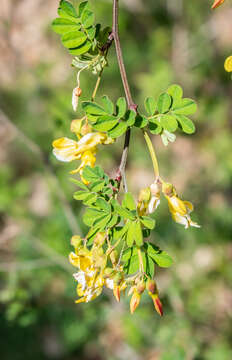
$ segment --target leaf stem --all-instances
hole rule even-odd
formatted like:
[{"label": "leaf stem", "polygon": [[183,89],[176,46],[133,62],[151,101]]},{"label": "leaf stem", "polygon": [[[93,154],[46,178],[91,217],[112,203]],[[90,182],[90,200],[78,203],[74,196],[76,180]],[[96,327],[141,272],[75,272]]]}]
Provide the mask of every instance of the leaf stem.
[{"label": "leaf stem", "polygon": [[157,178],[159,178],[159,168],[157,159],[156,155],[155,150],[152,143],[150,138],[146,131],[144,131],[144,136],[147,146],[149,150],[153,165],[155,176]]},{"label": "leaf stem", "polygon": [[139,257],[140,269],[141,272],[144,273],[144,267],[143,262],[141,249],[139,248],[137,248],[138,256]]},{"label": "leaf stem", "polygon": [[97,79],[95,86],[95,87],[92,94],[91,99],[92,102],[95,100],[96,94],[100,84],[102,75],[104,68],[100,71],[100,72]]}]

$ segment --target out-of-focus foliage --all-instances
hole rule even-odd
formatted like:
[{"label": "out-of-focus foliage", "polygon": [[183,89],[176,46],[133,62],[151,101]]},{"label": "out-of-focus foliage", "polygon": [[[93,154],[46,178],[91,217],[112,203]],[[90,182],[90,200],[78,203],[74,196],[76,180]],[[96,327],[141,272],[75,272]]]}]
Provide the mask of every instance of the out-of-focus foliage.
[{"label": "out-of-focus foliage", "polygon": [[[159,139],[155,142],[163,173],[179,184],[178,192],[196,203],[195,213],[202,229],[185,231],[181,226],[177,227],[166,215],[166,209],[160,207],[157,213],[161,221],[154,231],[154,240],[176,260],[170,270],[159,270],[161,297],[167,314],[161,319],[156,317],[149,299],[143,298],[144,305],[132,316],[127,313],[128,303],[117,304],[106,292],[104,297],[89,304],[75,305],[74,281],[70,275],[72,270],[68,264],[67,255],[70,251],[70,237],[78,229],[86,231],[81,220],[82,211],[72,196],[75,186],[67,181],[67,166],[57,162],[51,154],[51,140],[69,132],[70,120],[75,117],[71,107],[71,93],[76,79],[70,64],[72,60],[59,43],[57,35],[51,31],[51,21],[56,15],[57,1],[3,0],[1,4],[0,42],[1,58],[0,113],[1,161],[0,178],[0,252],[1,260],[0,313],[1,355],[4,360],[38,359],[91,360],[147,359],[172,360],[193,359],[228,360],[232,358],[231,338],[232,296],[231,258],[232,210],[231,206],[232,160],[231,150],[232,84],[230,75],[223,70],[224,59],[232,53],[231,22],[232,10],[230,0],[212,13],[209,1],[151,0],[121,1],[120,20],[120,31],[125,60],[136,101],[143,112],[143,99],[152,94],[156,97],[172,83],[180,83],[187,97],[197,99],[199,106],[194,121],[198,130],[194,136],[179,136],[176,142],[165,149]],[[143,138],[134,130],[128,167],[128,181],[135,194],[143,185],[152,183],[152,171],[150,161],[145,155]],[[104,79],[97,101],[106,92],[114,102],[123,94],[113,47],[109,53],[110,67],[105,70]],[[101,163],[110,173],[117,169],[122,146],[121,142],[100,155]],[[108,26],[112,5],[111,1],[91,1],[95,14]],[[96,77],[90,74],[82,77],[82,101],[91,95]]]}]

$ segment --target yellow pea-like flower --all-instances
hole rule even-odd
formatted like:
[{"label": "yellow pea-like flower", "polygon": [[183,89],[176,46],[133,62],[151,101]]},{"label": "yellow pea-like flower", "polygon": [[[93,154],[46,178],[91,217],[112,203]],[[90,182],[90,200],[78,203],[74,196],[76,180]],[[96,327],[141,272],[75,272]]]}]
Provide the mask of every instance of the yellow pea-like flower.
[{"label": "yellow pea-like flower", "polygon": [[224,64],[224,67],[227,72],[232,72],[232,55],[228,57],[227,57]]}]

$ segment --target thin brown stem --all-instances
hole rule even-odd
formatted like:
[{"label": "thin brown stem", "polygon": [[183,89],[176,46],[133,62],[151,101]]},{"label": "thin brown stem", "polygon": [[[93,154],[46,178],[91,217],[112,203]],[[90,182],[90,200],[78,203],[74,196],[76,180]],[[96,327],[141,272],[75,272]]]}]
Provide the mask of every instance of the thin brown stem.
[{"label": "thin brown stem", "polygon": [[[121,77],[123,85],[128,106],[129,110],[137,111],[137,105],[133,101],[130,88],[128,81],[124,63],[122,53],[119,36],[118,27],[118,16],[119,0],[113,0],[113,34],[115,45],[118,63]],[[118,172],[117,177],[119,184],[120,188],[120,182],[123,177],[124,189],[127,193],[127,187],[125,177],[125,170],[128,154],[131,133],[130,129],[128,129],[125,136],[124,146],[122,155]]]}]

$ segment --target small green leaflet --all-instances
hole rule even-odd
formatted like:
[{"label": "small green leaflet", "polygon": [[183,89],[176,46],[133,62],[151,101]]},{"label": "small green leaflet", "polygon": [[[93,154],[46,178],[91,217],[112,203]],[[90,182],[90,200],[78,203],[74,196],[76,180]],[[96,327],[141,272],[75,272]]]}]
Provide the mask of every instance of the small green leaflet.
[{"label": "small green leaflet", "polygon": [[61,40],[64,46],[64,47],[69,48],[73,48],[78,47],[83,44],[84,44],[87,38],[87,36],[80,31],[73,31],[66,33],[62,36]]},{"label": "small green leaflet", "polygon": [[152,258],[160,267],[169,267],[172,265],[173,261],[172,259],[165,251],[161,250],[153,244],[151,243],[146,243],[147,251],[148,256]]},{"label": "small green leaflet", "polygon": [[149,98],[146,98],[144,103],[145,109],[149,116],[155,115],[154,114],[156,110],[156,104],[155,100],[151,97],[147,97]]},{"label": "small green leaflet", "polygon": [[122,97],[118,99],[116,103],[116,115],[118,119],[119,119],[123,118],[126,112],[127,106],[126,101],[124,97]]},{"label": "small green leaflet", "polygon": [[57,33],[58,34],[63,35],[72,31],[76,31],[80,29],[81,26],[80,23],[76,23],[68,19],[64,18],[56,18],[52,23],[52,25],[53,31]]},{"label": "small green leaflet", "polygon": [[162,114],[168,112],[170,108],[172,103],[172,99],[170,95],[168,93],[164,93],[159,96],[157,104],[157,108],[158,112]]}]

